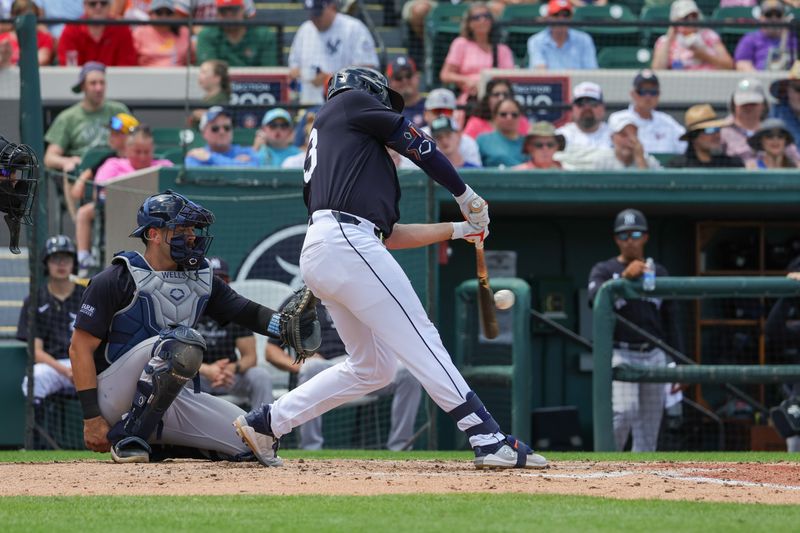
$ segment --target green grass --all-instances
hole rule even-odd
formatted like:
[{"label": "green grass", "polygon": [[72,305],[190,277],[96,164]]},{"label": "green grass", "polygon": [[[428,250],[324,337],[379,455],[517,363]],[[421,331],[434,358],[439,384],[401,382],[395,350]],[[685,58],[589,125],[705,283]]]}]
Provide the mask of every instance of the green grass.
[{"label": "green grass", "polygon": [[237,531],[322,532],[445,531],[449,532],[492,531],[666,531],[670,532],[791,531],[800,523],[800,509],[796,506],[774,506],[662,501],[616,500],[589,497],[539,496],[509,494],[417,495],[400,496],[342,497],[327,496],[135,497],[60,497],[48,498],[14,497],[0,499],[0,523],[4,532],[73,531],[80,529],[81,533],[120,531]]}]

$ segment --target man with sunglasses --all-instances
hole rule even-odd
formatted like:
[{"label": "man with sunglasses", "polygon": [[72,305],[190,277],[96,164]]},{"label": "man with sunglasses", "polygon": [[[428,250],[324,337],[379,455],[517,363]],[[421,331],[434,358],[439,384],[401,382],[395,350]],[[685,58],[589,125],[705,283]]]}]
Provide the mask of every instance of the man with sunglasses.
[{"label": "man with sunglasses", "polygon": [[405,106],[401,114],[418,127],[424,127],[427,123],[424,116],[425,110],[425,99],[421,96],[419,88],[420,76],[415,63],[410,56],[398,56],[388,64],[386,71],[386,75],[389,81],[389,86],[403,97]]},{"label": "man with sunglasses", "polygon": [[[755,31],[745,34],[740,40],[736,47],[734,55],[736,70],[742,71],[767,70],[776,71],[788,69],[797,55],[798,48],[796,35],[787,27],[763,27]],[[784,16],[790,13],[789,8],[779,0],[763,0],[760,4],[760,11],[759,20],[768,23],[777,23],[784,22]]]},{"label": "man with sunglasses", "polygon": [[627,109],[613,113],[608,117],[610,124],[618,114],[633,114],[638,130],[638,137],[645,151],[649,153],[684,153],[686,149],[686,143],[678,139],[686,132],[684,128],[670,115],[656,110],[660,96],[660,81],[651,69],[644,69],[637,74],[633,82],[633,88],[630,93],[631,103]]},{"label": "man with sunglasses", "polygon": [[[531,36],[527,43],[529,62],[529,69],[551,70],[598,69],[596,49],[592,39],[588,33],[571,28],[567,25],[551,25],[546,29]],[[547,6],[547,19],[564,21],[571,20],[573,8],[569,0],[550,0]]]},{"label": "man with sunglasses", "polygon": [[[656,451],[659,429],[664,408],[665,388],[663,383],[634,383],[613,381],[612,388],[613,426],[617,450],[623,450],[631,432],[633,436],[631,450],[635,452]],[[644,248],[649,238],[647,221],[642,212],[629,208],[618,213],[613,226],[615,243],[619,251],[618,255],[594,265],[589,276],[588,291],[589,305],[592,306],[597,292],[606,281],[620,278],[632,280],[641,279],[646,268]],[[657,298],[618,299],[615,308],[617,313],[659,339],[672,341],[675,346],[680,349],[680,337],[676,329],[674,302]],[[654,366],[666,366],[668,362],[665,352],[637,333],[617,322],[613,335],[614,343],[612,365],[631,364]],[[655,263],[656,277],[667,276],[668,272],[662,265]]]},{"label": "man with sunglasses", "polygon": [[[58,43],[58,60],[60,65],[83,65],[88,62],[95,61],[108,66],[136,66],[138,60],[130,28],[124,25],[101,25],[67,24],[62,33]],[[102,20],[110,18],[110,0],[84,0],[84,13],[81,19],[92,20]]]},{"label": "man with sunglasses", "polygon": [[711,104],[700,104],[690,107],[685,114],[685,123],[686,131],[679,140],[688,141],[686,153],[676,157],[669,161],[666,166],[670,168],[741,168],[745,166],[740,158],[726,155],[721,136],[721,128],[730,124],[730,119],[718,118]]},{"label": "man with sunglasses", "polygon": [[258,157],[259,167],[280,168],[284,160],[300,153],[300,149],[292,144],[294,133],[291,115],[284,108],[275,108],[266,112],[261,122],[262,126],[256,134],[253,147]]},{"label": "man with sunglasses", "polygon": [[231,67],[278,66],[277,52],[278,48],[277,40],[274,30],[269,27],[244,26],[236,23],[246,19],[244,0],[216,0],[216,19],[227,24],[220,26],[208,26],[203,28],[198,35],[197,42],[197,62],[201,63],[208,60],[216,59],[225,61]]},{"label": "man with sunglasses", "polygon": [[187,154],[185,160],[185,167],[258,167],[258,158],[252,147],[233,144],[233,126],[232,117],[229,111],[221,106],[212,106],[203,116],[200,122],[200,130],[207,144],[205,147],[192,149]]}]

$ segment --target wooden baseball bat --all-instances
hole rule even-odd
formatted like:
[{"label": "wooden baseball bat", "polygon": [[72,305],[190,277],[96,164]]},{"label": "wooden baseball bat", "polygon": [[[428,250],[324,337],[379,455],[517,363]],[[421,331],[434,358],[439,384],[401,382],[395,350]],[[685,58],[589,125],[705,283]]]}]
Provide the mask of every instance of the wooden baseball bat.
[{"label": "wooden baseball bat", "polygon": [[[486,266],[483,242],[478,242],[475,244],[476,258],[476,265],[478,284],[479,319],[483,334],[487,339],[492,339],[498,336],[499,332],[499,327],[496,315],[494,297],[489,281],[488,270]],[[482,210],[482,201],[475,200],[471,206],[471,211],[476,212]]]},{"label": "wooden baseball bat", "polygon": [[89,283],[90,279],[86,278],[81,278],[76,275],[70,273],[69,277],[69,281],[77,285],[84,286],[82,287],[87,287]]}]

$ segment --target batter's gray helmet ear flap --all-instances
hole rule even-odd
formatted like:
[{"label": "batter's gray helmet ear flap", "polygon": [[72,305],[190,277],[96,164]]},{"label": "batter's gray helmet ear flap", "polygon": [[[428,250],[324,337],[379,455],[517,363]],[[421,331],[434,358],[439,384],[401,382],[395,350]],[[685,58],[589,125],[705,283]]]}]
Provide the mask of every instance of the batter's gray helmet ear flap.
[{"label": "batter's gray helmet ear flap", "polygon": [[347,67],[337,72],[331,79],[328,86],[327,100],[346,90],[361,90],[374,96],[385,106],[398,112],[404,110],[404,101],[401,95],[389,87],[388,80],[382,73],[367,67]]}]

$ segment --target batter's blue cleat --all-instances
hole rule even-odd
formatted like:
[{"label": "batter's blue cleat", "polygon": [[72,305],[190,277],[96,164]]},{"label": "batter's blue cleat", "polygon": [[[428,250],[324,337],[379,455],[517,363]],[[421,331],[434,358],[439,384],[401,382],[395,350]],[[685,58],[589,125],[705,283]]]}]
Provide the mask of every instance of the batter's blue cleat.
[{"label": "batter's blue cleat", "polygon": [[266,467],[283,465],[283,461],[277,454],[279,446],[279,440],[274,438],[269,427],[269,405],[264,406],[249,413],[238,417],[233,423],[234,428],[241,439],[249,448],[261,464]]},{"label": "batter's blue cleat", "polygon": [[508,435],[505,440],[491,445],[474,447],[475,457],[474,463],[477,469],[496,468],[545,468],[548,464],[544,457],[535,453],[528,445],[512,436]]}]

